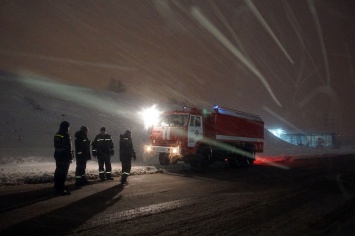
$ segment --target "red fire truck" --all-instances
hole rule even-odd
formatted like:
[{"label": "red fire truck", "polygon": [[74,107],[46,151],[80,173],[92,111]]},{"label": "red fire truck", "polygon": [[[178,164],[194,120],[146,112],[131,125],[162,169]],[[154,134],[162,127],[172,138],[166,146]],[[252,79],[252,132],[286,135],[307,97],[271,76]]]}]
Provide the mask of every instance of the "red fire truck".
[{"label": "red fire truck", "polygon": [[186,109],[179,111],[171,111],[163,114],[159,123],[151,128],[150,137],[150,145],[145,145],[145,152],[149,153],[158,158],[161,165],[166,165],[183,161],[190,164],[191,168],[206,167],[211,163],[217,161],[226,161],[233,167],[253,165],[256,152],[263,152],[264,130],[264,121],[257,115],[243,112],[221,107],[215,106],[212,112],[208,112],[194,108]]}]

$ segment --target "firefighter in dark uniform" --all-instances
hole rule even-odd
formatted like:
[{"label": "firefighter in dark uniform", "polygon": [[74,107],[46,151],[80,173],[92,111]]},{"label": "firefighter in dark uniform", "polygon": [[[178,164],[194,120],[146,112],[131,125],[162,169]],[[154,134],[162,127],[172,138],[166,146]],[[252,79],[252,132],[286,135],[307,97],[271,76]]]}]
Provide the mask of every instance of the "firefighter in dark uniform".
[{"label": "firefighter in dark uniform", "polygon": [[132,141],[131,132],[128,130],[126,130],[125,133],[120,135],[120,143],[119,141],[120,147],[120,160],[122,165],[121,184],[126,185],[124,184],[128,184],[127,179],[130,174],[131,168],[131,164],[132,158],[135,162],[136,158],[136,155],[134,150]]},{"label": "firefighter in dark uniform", "polygon": [[91,159],[90,147],[91,143],[87,136],[88,132],[88,128],[86,126],[82,126],[79,131],[78,130],[75,134],[75,147],[76,165],[75,178],[75,182],[76,186],[81,186],[89,183],[88,179],[87,181],[85,170],[86,172],[86,167],[87,161]]},{"label": "firefighter in dark uniform", "polygon": [[61,122],[59,131],[55,134],[54,139],[54,145],[55,149],[54,156],[56,164],[56,167],[54,175],[54,186],[56,194],[63,195],[67,195],[72,194],[65,190],[65,183],[68,172],[68,170],[73,158],[73,155],[71,143],[71,138],[69,134],[69,128],[70,124],[66,121]]},{"label": "firefighter in dark uniform", "polygon": [[100,130],[100,134],[98,134],[92,144],[92,152],[94,157],[97,157],[99,166],[99,176],[100,180],[113,180],[111,173],[112,169],[111,164],[111,158],[114,154],[114,146],[113,141],[111,135],[110,135],[106,133],[106,129],[107,128],[103,127]]}]

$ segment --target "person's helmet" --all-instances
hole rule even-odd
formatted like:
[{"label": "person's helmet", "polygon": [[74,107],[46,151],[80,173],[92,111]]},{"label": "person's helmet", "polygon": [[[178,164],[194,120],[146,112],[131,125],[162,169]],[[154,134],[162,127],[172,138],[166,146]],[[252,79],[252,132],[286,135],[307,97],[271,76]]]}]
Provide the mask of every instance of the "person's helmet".
[{"label": "person's helmet", "polygon": [[89,131],[88,130],[88,127],[84,126],[83,125],[80,129],[80,131],[85,132]]},{"label": "person's helmet", "polygon": [[62,123],[61,121],[60,128],[62,130],[68,130],[70,125],[69,122],[65,121],[63,121]]},{"label": "person's helmet", "polygon": [[126,130],[124,134],[128,136],[132,135],[131,134],[131,131],[127,130]]},{"label": "person's helmet", "polygon": [[106,128],[104,127],[103,127],[99,130],[102,131],[106,132]]}]

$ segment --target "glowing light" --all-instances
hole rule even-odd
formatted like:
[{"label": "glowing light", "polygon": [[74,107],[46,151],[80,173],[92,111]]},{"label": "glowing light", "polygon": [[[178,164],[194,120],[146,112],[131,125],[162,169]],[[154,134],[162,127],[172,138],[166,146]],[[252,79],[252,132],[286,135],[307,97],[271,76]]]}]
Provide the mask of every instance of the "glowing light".
[{"label": "glowing light", "polygon": [[149,153],[150,152],[153,150],[151,146],[147,145],[145,145],[145,149],[144,147],[145,152]]},{"label": "glowing light", "polygon": [[276,136],[280,138],[281,135],[286,133],[285,132],[285,131],[279,128],[277,129],[269,129],[270,132]]},{"label": "glowing light", "polygon": [[178,153],[178,148],[172,148],[171,153],[176,154]]},{"label": "glowing light", "polygon": [[157,109],[155,104],[153,106],[149,108],[143,109],[143,111],[139,112],[144,122],[144,125],[146,129],[153,126],[158,123],[160,119],[160,115],[162,112]]}]

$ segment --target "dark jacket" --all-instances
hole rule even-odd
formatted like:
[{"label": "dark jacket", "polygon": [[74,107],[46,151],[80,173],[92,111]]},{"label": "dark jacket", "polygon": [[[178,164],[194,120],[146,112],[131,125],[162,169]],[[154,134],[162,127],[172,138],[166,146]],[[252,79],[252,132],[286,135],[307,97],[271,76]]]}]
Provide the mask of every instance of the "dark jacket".
[{"label": "dark jacket", "polygon": [[61,161],[69,161],[73,159],[72,156],[72,151],[71,138],[67,130],[63,129],[61,129],[55,134],[54,139],[54,145],[55,149],[54,156],[56,160]]},{"label": "dark jacket", "polygon": [[130,133],[120,134],[120,160],[127,160],[136,159],[135,152],[133,146],[132,139]]},{"label": "dark jacket", "polygon": [[114,154],[114,146],[113,141],[111,135],[107,134],[98,134],[92,144],[93,148],[93,154],[98,156],[99,157],[108,157]]},{"label": "dark jacket", "polygon": [[91,160],[90,146],[91,142],[88,138],[86,133],[82,131],[77,131],[75,134],[75,152],[76,158],[81,159]]}]

